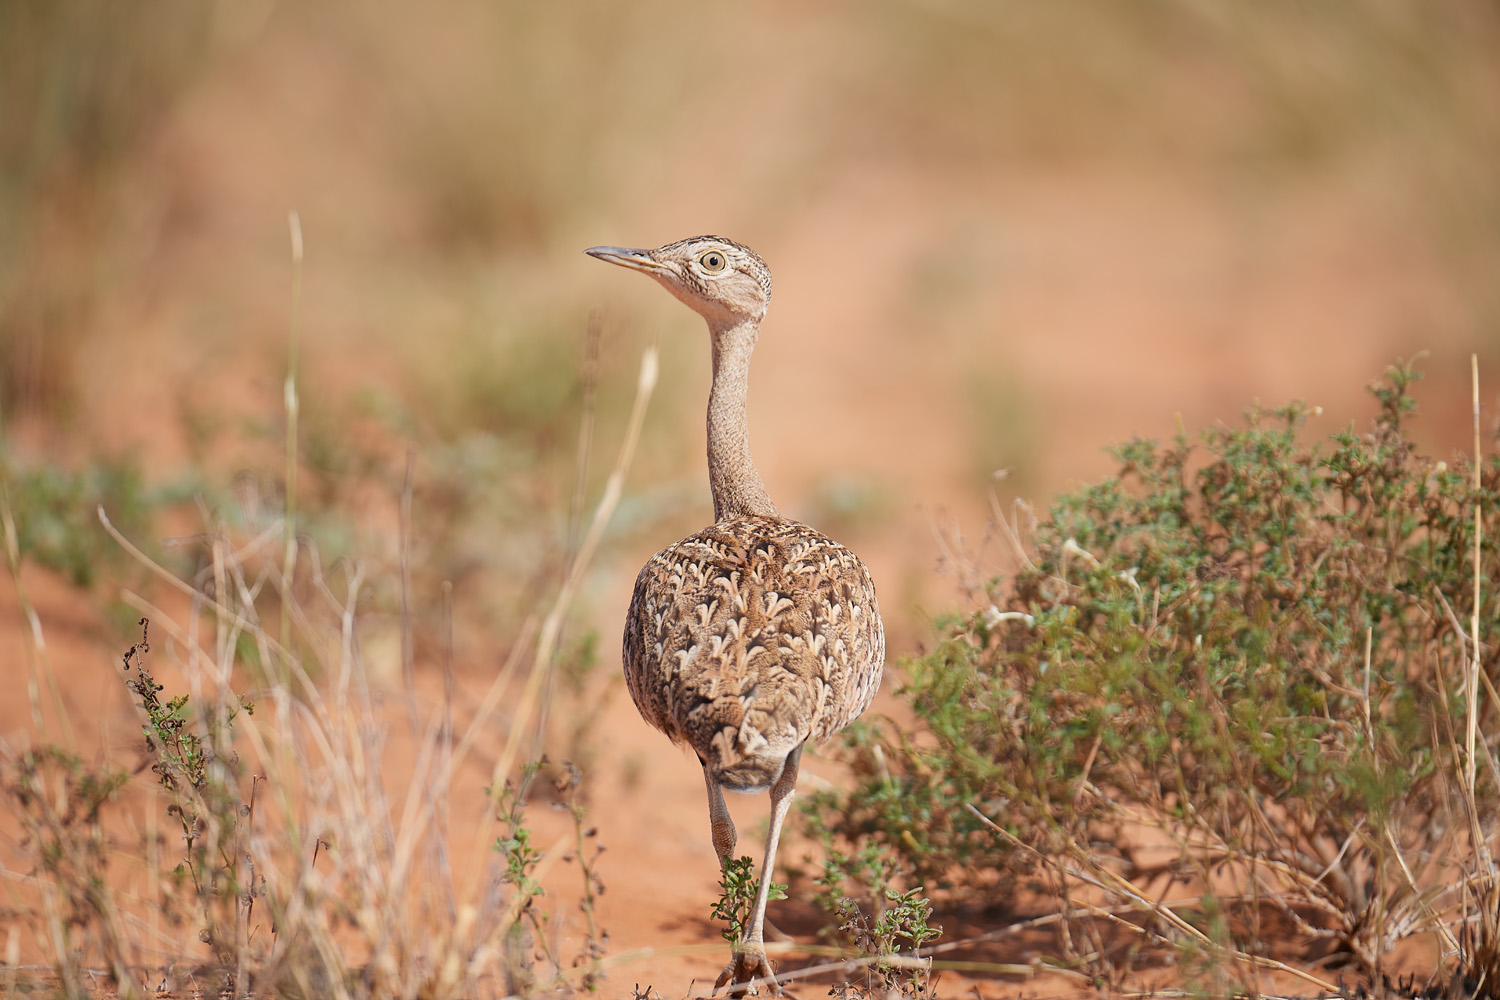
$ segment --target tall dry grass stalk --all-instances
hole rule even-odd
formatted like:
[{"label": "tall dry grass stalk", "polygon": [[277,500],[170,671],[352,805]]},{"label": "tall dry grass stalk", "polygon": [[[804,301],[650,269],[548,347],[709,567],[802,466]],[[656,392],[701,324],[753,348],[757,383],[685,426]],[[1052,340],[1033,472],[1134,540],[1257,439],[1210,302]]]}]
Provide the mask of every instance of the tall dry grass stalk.
[{"label": "tall dry grass stalk", "polygon": [[[285,544],[281,590],[289,592],[295,573],[297,550],[297,485],[299,433],[298,424],[300,405],[297,388],[299,349],[299,318],[301,294],[303,251],[303,236],[298,211],[292,210],[288,215],[291,244],[292,270],[291,302],[288,341],[288,368],[284,386],[284,405],[286,417],[285,474]],[[290,625],[287,606],[283,605],[280,634],[283,646],[290,646]]]},{"label": "tall dry grass stalk", "polygon": [[1478,724],[1483,711],[1481,686],[1489,692],[1492,704],[1500,704],[1493,685],[1483,666],[1481,632],[1482,476],[1482,450],[1478,354],[1472,354],[1471,363],[1474,450],[1473,487],[1475,495],[1472,564],[1473,603],[1464,669],[1464,686],[1466,719],[1463,796],[1474,851],[1463,868],[1456,943],[1449,934],[1446,939],[1456,967],[1451,986],[1475,998],[1500,997],[1500,877],[1491,840],[1500,848],[1500,830],[1487,828],[1477,803],[1480,759],[1485,763],[1494,786],[1500,790],[1500,761]]},{"label": "tall dry grass stalk", "polygon": [[21,555],[14,515],[7,491],[0,487],[0,526],[2,526],[7,566],[17,592],[18,603],[26,621],[27,693],[33,723],[39,736],[45,740],[47,731],[43,709],[41,686],[45,682],[64,746],[71,751],[75,746],[71,725],[64,709],[55,673],[51,670],[42,623],[30,598],[21,573]]},{"label": "tall dry grass stalk", "polygon": [[1465,695],[1467,714],[1466,747],[1466,788],[1472,798],[1477,769],[1476,740],[1478,730],[1479,690],[1479,678],[1483,672],[1480,657],[1480,635],[1481,557],[1483,533],[1482,504],[1477,498],[1481,488],[1482,455],[1481,444],[1478,356],[1474,353],[1471,357],[1473,430],[1474,437],[1473,486],[1476,496],[1473,513],[1474,525],[1473,556],[1473,600],[1470,631],[1472,654],[1466,662]]}]

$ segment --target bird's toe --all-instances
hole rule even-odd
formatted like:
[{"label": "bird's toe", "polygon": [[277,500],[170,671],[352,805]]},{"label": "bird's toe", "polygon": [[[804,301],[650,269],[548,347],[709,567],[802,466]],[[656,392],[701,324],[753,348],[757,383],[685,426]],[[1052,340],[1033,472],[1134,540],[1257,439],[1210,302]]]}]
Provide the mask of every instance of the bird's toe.
[{"label": "bird's toe", "polygon": [[714,991],[716,995],[721,988],[730,987],[727,996],[736,997],[769,995],[774,996],[784,995],[764,951],[742,951],[737,953],[715,981]]}]

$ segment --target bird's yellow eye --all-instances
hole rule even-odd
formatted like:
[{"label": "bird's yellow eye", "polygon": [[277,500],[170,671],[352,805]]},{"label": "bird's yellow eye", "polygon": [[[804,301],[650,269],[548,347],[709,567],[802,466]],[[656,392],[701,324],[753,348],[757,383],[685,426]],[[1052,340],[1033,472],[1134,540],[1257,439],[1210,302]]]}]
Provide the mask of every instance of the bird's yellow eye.
[{"label": "bird's yellow eye", "polygon": [[710,251],[699,257],[699,262],[706,271],[713,272],[717,272],[722,271],[725,267],[727,262],[725,256],[720,251]]}]

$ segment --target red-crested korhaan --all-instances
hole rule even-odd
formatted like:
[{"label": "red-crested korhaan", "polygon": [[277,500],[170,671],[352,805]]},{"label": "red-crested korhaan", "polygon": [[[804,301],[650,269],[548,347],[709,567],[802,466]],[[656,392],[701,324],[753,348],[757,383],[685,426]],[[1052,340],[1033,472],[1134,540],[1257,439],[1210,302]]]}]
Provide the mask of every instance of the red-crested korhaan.
[{"label": "red-crested korhaan", "polygon": [[[879,686],[884,660],[884,633],[874,586],[867,568],[853,552],[812,528],[782,515],[769,497],[750,455],[746,409],[749,365],[773,287],[763,259],[742,244],[715,236],[699,236],[649,250],[602,246],[585,251],[593,257],[646,273],[706,319],[711,341],[713,376],[707,411],[707,460],[715,523],[661,550],[646,563],[637,578],[623,633],[623,667],[631,697],[645,721],[697,754],[707,786],[712,842],[722,866],[732,859],[737,836],[721,792],[770,792],[771,820],[752,923],[716,985],[743,995],[759,982],[780,993],[764,948],[764,918],[779,836],[793,797],[803,747],[833,737],[867,708]],[[806,447],[829,449],[809,428]]]}]

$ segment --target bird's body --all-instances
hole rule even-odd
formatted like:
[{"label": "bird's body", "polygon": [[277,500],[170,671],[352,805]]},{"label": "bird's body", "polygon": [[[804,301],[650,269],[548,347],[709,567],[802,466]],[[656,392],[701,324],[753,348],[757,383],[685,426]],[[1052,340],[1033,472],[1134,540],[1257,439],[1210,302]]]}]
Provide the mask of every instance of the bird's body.
[{"label": "bird's body", "polygon": [[856,667],[882,663],[884,641],[873,584],[863,563],[846,548],[798,521],[745,515],[717,523],[660,551],[645,564],[637,580],[625,627],[624,668],[631,695],[643,718],[675,741],[692,747],[727,790],[750,792],[765,790],[775,782],[789,753],[806,742],[823,743],[866,710],[879,684],[879,671]]},{"label": "bird's body", "polygon": [[704,769],[714,849],[727,866],[737,839],[721,791],[771,792],[772,818],[750,931],[717,983],[742,992],[760,981],[779,991],[764,952],[764,914],[780,829],[790,805],[803,746],[831,738],[867,708],[879,685],[884,659],[884,634],[874,587],[867,568],[850,550],[800,522],[785,518],[770,499],[750,457],[746,416],[749,363],[771,293],[770,271],[752,250],[720,237],[704,236],[648,251],[596,246],[588,254],[647,273],[706,319],[711,335],[714,374],[708,409],[708,470],[715,511],[714,524],[656,553],[638,575],[624,631],[623,667],[633,699],[644,720],[695,752]]}]

